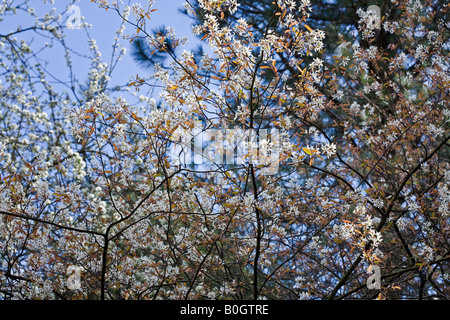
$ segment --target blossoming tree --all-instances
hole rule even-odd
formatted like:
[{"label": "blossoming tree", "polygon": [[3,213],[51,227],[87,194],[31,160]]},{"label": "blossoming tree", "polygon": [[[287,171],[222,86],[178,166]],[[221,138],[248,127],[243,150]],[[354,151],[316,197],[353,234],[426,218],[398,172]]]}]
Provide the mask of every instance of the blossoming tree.
[{"label": "blossoming tree", "polygon": [[[33,32],[63,44],[70,70],[70,52],[64,40],[64,24],[52,13],[37,19],[33,27],[1,35],[2,105],[0,212],[0,291],[6,299],[241,299],[448,298],[449,223],[448,103],[448,24],[434,16],[447,16],[447,7],[431,2],[392,3],[383,7],[383,20],[364,8],[355,8],[357,33],[343,34],[332,62],[323,51],[327,33],[309,25],[310,1],[281,0],[263,4],[271,14],[254,26],[247,22],[244,7],[236,0],[203,0],[185,4],[186,11],[200,22],[192,30],[208,48],[200,55],[184,49],[186,39],[178,39],[173,29],[157,34],[150,33],[151,17],[156,14],[153,1],[128,6],[121,1],[93,0],[98,5],[119,18],[134,31],[123,36],[130,41],[144,41],[151,50],[149,56],[167,53],[171,62],[153,65],[153,73],[148,79],[137,76],[127,86],[142,94],[140,103],[132,103],[108,86],[114,64],[104,64],[92,39],[93,55],[88,84],[80,96],[73,76],[56,89],[46,79],[50,74],[30,43],[14,38],[18,33]],[[26,3],[15,7],[13,1],[2,5],[2,14],[35,13]],[[381,271],[375,287],[366,281],[376,267]],[[159,97],[143,93],[158,86]]]}]

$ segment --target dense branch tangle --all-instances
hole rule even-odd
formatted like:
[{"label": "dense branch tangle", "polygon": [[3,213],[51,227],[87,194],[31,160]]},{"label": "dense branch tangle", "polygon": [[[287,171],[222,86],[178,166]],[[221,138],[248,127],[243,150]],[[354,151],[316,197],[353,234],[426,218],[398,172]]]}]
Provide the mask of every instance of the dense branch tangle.
[{"label": "dense branch tangle", "polygon": [[[387,3],[386,12],[402,12],[397,25],[387,18],[384,31],[371,34],[369,16],[352,5],[356,33],[340,35],[341,46],[331,64],[332,52],[321,53],[327,34],[308,25],[309,8],[294,1],[263,2],[260,6],[243,1],[241,10],[233,0],[187,2],[187,13],[195,15],[199,23],[194,29],[208,49],[198,54],[184,49],[172,30],[154,35],[147,28],[154,13],[152,3],[127,7],[116,1],[94,1],[135,29],[128,39],[142,38],[156,55],[166,51],[170,62],[153,65],[151,79],[137,79],[128,85],[142,92],[152,80],[161,88],[158,104],[134,105],[125,99],[107,94],[106,81],[100,81],[102,90],[85,90],[90,98],[62,110],[68,123],[55,144],[66,140],[78,149],[51,148],[48,155],[37,155],[32,146],[20,149],[20,137],[0,140],[1,178],[0,192],[1,236],[0,292],[5,298],[68,299],[223,299],[448,298],[449,215],[448,116],[448,57],[438,34],[419,40],[411,27],[424,13]],[[209,158],[209,162],[183,163],[172,150],[179,144],[177,132],[195,136],[211,131],[255,132],[259,157],[274,144],[261,131],[275,128],[281,132],[277,157],[278,171],[265,175],[271,163],[254,161],[255,154],[244,148],[240,163]],[[371,291],[366,285],[368,267],[374,263],[382,268],[381,289]],[[68,266],[82,266],[80,289],[67,288]],[[269,15],[252,27],[244,17],[265,12]],[[386,35],[390,28],[405,37],[396,44]],[[408,67],[403,54],[422,60]],[[190,140],[181,147],[194,158]],[[424,42],[430,49],[416,49],[415,41]],[[424,24],[443,29],[431,18]],[[5,91],[16,102],[22,98]],[[75,161],[82,154],[84,166]]]}]

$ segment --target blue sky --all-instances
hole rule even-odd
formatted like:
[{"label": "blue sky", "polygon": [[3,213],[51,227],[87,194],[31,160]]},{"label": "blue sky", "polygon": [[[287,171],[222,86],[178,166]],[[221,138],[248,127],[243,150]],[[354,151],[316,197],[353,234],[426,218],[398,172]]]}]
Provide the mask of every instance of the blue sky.
[{"label": "blue sky", "polygon": [[[86,22],[92,24],[91,35],[96,41],[104,58],[107,63],[111,53],[111,47],[116,31],[120,25],[121,20],[115,11],[106,11],[90,1],[86,0],[82,0],[76,4],[81,8],[81,14],[85,19]],[[151,20],[147,26],[149,30],[156,29],[162,25],[175,27],[177,36],[186,36],[192,39],[192,20],[177,11],[183,7],[184,0],[155,0],[154,8],[158,10],[151,14]],[[127,47],[127,56],[122,59],[112,76],[112,81],[123,79],[128,79],[138,73],[144,76],[150,73],[139,66],[132,60],[129,43],[123,39],[122,43]],[[68,34],[68,40],[78,41],[79,33],[83,33],[83,30],[73,29]],[[125,34],[136,32],[131,25],[126,25]],[[142,3],[144,6],[147,1],[137,1],[135,0],[131,3]],[[86,43],[82,44],[87,47]]]},{"label": "blue sky", "polygon": [[[114,10],[107,11],[89,0],[79,0],[74,3],[80,8],[80,12],[86,22],[93,26],[88,31],[91,37],[95,39],[102,55],[103,62],[110,63],[113,42],[116,35],[115,33],[120,26],[122,20]],[[193,20],[178,11],[183,8],[184,0],[156,0],[153,8],[157,10],[150,15],[151,21],[147,23],[148,32],[164,25],[174,27],[178,37],[185,36],[193,40],[192,27]],[[76,76],[80,83],[84,83],[88,76],[90,60],[85,58],[79,58],[78,54],[89,54],[88,38],[85,29],[65,29],[65,41],[68,47],[77,52],[71,52],[71,57],[74,63]],[[110,85],[124,84],[137,74],[144,77],[150,75],[150,71],[138,66],[132,59],[129,41],[122,39],[121,44],[127,48],[127,55],[121,60],[111,76]],[[48,62],[47,70],[60,80],[67,81],[69,73],[64,56],[64,52],[59,44],[55,44],[55,46],[42,52],[40,58]],[[35,25],[34,17],[28,14],[18,12],[18,14],[7,16],[2,15],[3,19],[0,23],[0,33],[5,34],[11,31],[15,31],[19,26],[23,29]],[[41,0],[31,0],[28,5],[34,6],[37,16],[42,16],[56,8],[56,14],[62,14],[62,21],[66,20],[71,14],[66,12],[67,7],[72,4],[73,0],[55,0],[55,4],[45,3]],[[30,31],[16,34],[18,39],[32,40],[31,50],[36,53],[36,48],[40,48],[48,39]],[[124,34],[135,34],[136,30],[127,23]],[[131,3],[140,3],[145,7],[147,0],[132,0]],[[13,5],[17,5],[22,1],[16,1]],[[124,0],[125,4],[129,0]]]}]

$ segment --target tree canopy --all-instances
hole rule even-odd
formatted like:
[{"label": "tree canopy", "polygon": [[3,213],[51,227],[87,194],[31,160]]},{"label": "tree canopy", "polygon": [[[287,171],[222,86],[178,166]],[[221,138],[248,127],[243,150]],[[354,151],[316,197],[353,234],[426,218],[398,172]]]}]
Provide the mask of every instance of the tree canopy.
[{"label": "tree canopy", "polygon": [[[98,6],[120,20],[110,57],[104,57],[89,32],[92,26],[79,20],[90,53],[81,53],[68,42],[67,33],[74,27],[69,18],[71,0],[60,14],[54,9],[39,15],[30,0],[8,0],[0,4],[0,25],[10,19],[25,23],[8,32],[0,31],[0,292],[1,299],[316,299],[449,299],[450,268],[449,55],[449,6],[438,0],[381,1],[209,0],[186,1],[182,10],[193,19],[192,38],[180,38],[170,25],[157,29],[151,23],[157,7],[154,1],[92,0],[90,6]],[[146,76],[131,74],[129,79],[114,79],[113,72],[126,52],[123,39]],[[63,53],[66,75],[53,74],[51,53],[57,48]],[[73,63],[75,57],[90,63],[88,71],[80,76]],[[186,49],[190,41],[200,41],[199,49]]]}]

